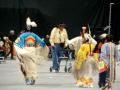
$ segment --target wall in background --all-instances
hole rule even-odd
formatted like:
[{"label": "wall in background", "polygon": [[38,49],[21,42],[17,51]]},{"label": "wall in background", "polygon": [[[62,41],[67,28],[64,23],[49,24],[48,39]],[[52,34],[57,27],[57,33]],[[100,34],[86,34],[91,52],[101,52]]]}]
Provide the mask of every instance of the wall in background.
[{"label": "wall in background", "polygon": [[[109,17],[109,4],[110,2],[119,3],[118,0],[73,0],[75,1],[71,0],[0,0],[0,28],[1,26],[0,34],[4,35],[10,32],[8,31],[12,29],[14,29],[15,30],[17,34],[22,30],[24,30],[26,26],[25,23],[26,17],[30,16],[32,20],[36,21],[38,25],[38,27],[37,28],[33,28],[33,31],[40,35],[42,37],[46,36],[45,35],[45,34],[49,34],[51,30],[56,24],[61,23],[65,23],[69,36],[69,38],[72,38],[79,35],[80,29],[82,25],[89,25],[91,29],[92,33],[92,35],[96,34],[100,32],[103,32],[103,28],[108,25]],[[120,10],[120,6],[115,4],[112,10],[115,13],[113,14],[112,12],[112,20],[111,24],[112,26],[111,31],[115,36],[115,40],[117,40],[119,35],[119,34],[114,33],[114,31],[119,32],[120,26],[118,22],[118,19],[120,22],[120,20],[119,16],[120,12],[117,12]]]}]

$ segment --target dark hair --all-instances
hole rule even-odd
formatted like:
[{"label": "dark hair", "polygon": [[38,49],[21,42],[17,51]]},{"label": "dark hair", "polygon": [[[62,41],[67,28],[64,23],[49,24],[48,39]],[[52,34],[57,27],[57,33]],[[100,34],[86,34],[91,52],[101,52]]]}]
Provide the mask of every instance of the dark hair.
[{"label": "dark hair", "polygon": [[85,43],[89,42],[89,39],[83,39],[83,43]]},{"label": "dark hair", "polygon": [[82,33],[83,31],[82,27],[86,27],[86,29],[85,33],[89,33],[89,29],[87,25],[83,25],[81,28]]},{"label": "dark hair", "polygon": [[60,27],[64,27],[67,26],[63,23],[61,23],[57,25],[58,29]]},{"label": "dark hair", "polygon": [[109,42],[113,41],[113,36],[111,35],[107,35],[106,38],[107,42]]}]

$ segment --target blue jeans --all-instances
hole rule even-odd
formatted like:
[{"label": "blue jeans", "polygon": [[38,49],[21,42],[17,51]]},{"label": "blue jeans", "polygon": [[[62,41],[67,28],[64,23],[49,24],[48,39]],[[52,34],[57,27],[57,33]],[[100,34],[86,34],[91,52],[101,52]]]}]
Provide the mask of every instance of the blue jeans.
[{"label": "blue jeans", "polygon": [[61,44],[55,44],[55,46],[51,48],[52,55],[52,59],[53,63],[52,69],[57,70],[59,71],[60,67],[60,65],[61,59],[59,57],[63,55],[64,51],[64,48],[59,45]]}]

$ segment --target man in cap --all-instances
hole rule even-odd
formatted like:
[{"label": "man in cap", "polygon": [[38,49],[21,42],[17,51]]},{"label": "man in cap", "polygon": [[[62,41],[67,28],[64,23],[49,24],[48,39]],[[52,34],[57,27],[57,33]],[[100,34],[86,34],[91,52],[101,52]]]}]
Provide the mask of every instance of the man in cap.
[{"label": "man in cap", "polygon": [[68,36],[67,32],[65,28],[65,24],[58,24],[57,27],[54,27],[51,32],[50,38],[50,42],[52,47],[51,49],[52,55],[53,64],[52,68],[54,72],[59,72],[61,59],[59,58],[61,54],[62,51],[64,51],[64,47],[66,47],[67,46]]}]

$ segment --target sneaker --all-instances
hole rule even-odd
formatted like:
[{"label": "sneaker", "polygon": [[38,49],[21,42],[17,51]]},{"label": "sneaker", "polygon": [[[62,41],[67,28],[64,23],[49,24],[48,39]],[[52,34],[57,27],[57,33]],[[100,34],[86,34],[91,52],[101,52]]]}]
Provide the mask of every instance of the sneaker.
[{"label": "sneaker", "polygon": [[55,73],[56,71],[55,70],[51,71]]},{"label": "sneaker", "polygon": [[59,73],[59,70],[55,70],[56,73]]},{"label": "sneaker", "polygon": [[60,71],[58,70],[53,70],[54,73],[58,73]]},{"label": "sneaker", "polygon": [[26,81],[26,85],[31,85],[31,80],[29,79],[24,80]]},{"label": "sneaker", "polygon": [[88,86],[91,88],[93,88],[93,84],[92,84]]},{"label": "sneaker", "polygon": [[34,85],[35,84],[35,80],[31,80],[31,85]]}]

